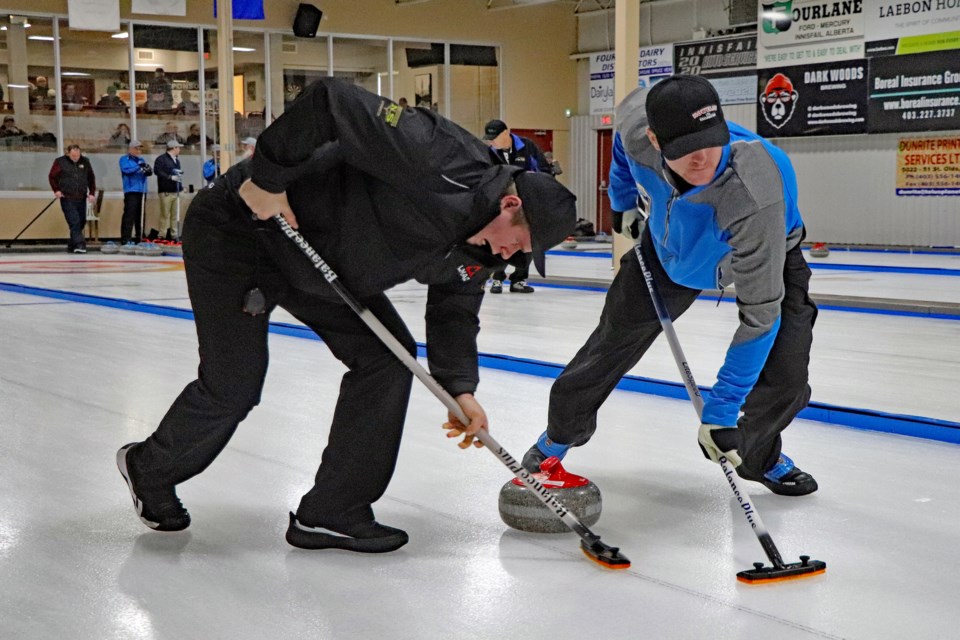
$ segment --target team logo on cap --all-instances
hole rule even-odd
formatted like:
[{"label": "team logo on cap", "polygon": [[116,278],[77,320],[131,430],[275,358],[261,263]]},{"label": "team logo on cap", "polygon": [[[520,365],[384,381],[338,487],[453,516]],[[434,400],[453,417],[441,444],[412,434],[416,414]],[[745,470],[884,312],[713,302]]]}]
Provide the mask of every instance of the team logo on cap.
[{"label": "team logo on cap", "polygon": [[798,92],[794,90],[792,81],[782,73],[776,73],[767,83],[759,99],[765,120],[776,129],[783,127],[791,118],[794,113],[798,96]]},{"label": "team logo on cap", "polygon": [[463,282],[467,282],[475,276],[483,268],[479,265],[459,265],[457,268],[458,273]]},{"label": "team logo on cap", "polygon": [[692,118],[702,123],[707,121],[717,116],[718,108],[717,104],[709,104],[695,111],[691,114]]}]

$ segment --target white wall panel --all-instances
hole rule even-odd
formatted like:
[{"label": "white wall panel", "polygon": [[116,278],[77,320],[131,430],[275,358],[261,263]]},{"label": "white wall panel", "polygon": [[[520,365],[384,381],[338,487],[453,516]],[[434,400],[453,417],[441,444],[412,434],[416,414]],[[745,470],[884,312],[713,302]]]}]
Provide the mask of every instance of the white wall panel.
[{"label": "white wall panel", "polygon": [[577,217],[586,219],[596,224],[597,198],[597,137],[596,130],[600,123],[600,116],[574,116],[571,120],[571,137],[570,188],[577,197]]},{"label": "white wall panel", "polygon": [[[780,139],[773,141],[790,155],[798,176],[800,210],[808,230],[808,240],[839,243],[924,246],[960,246],[960,197],[899,197],[895,195],[897,144],[902,134],[870,135]],[[951,135],[950,131],[926,135]]]}]

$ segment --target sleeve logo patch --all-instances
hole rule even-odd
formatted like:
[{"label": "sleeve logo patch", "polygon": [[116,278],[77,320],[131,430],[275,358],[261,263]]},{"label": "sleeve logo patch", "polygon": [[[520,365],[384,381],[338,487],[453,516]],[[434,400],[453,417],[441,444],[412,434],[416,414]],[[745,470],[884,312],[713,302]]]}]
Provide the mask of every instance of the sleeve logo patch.
[{"label": "sleeve logo patch", "polygon": [[456,268],[463,282],[469,282],[477,273],[481,271],[482,267],[478,265],[461,265]]},{"label": "sleeve logo patch", "polygon": [[400,118],[403,112],[403,108],[396,104],[383,100],[380,104],[377,111],[377,116],[383,117],[384,121],[389,125],[393,127],[397,127]]}]

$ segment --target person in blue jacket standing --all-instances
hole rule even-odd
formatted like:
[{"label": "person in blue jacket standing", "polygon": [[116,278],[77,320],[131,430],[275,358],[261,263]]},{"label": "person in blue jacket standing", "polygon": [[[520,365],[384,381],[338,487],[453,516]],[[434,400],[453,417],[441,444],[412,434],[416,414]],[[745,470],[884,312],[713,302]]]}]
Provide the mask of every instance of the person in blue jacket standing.
[{"label": "person in blue jacket standing", "polygon": [[[817,482],[781,451],[781,433],[809,402],[808,364],[817,309],[808,294],[810,271],[799,248],[805,232],[797,205],[796,175],[787,156],[767,141],[740,126],[725,121],[718,95],[710,83],[702,77],[679,75],[628,95],[618,108],[609,189],[615,229],[638,243],[672,319],[679,317],[703,290],[735,285],[740,321],[712,390],[706,395],[698,441],[705,456],[714,461],[725,455],[744,479],[758,482],[780,495],[805,495],[817,490]],[[548,455],[564,456],[570,447],[584,445],[596,430],[598,409],[625,373],[632,369],[662,330],[634,251],[627,251],[608,293],[599,325],[554,384],[551,391],[547,429],[526,454],[522,465],[533,472]]]},{"label": "person in blue jacket standing", "polygon": [[214,144],[210,146],[211,157],[203,163],[202,171],[206,186],[210,186],[220,174],[220,145]]},{"label": "person in blue jacket standing", "polygon": [[142,236],[142,217],[144,200],[147,190],[147,178],[153,174],[151,167],[142,157],[143,145],[139,140],[130,140],[128,147],[128,153],[120,158],[119,165],[121,171],[124,196],[123,214],[121,220],[120,239],[122,243],[138,242]]}]

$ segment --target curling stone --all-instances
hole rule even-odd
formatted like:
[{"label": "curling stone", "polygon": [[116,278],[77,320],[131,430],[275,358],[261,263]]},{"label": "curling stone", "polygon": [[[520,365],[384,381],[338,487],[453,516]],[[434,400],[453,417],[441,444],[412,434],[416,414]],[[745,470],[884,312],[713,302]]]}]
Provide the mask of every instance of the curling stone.
[{"label": "curling stone", "polygon": [[573,236],[568,236],[561,244],[561,248],[566,249],[576,249],[578,245],[577,244],[577,239]]},{"label": "curling stone", "polygon": [[134,255],[137,247],[132,243],[128,243],[117,248],[119,253],[125,255]]},{"label": "curling stone", "polygon": [[182,257],[183,253],[182,245],[178,244],[172,245],[166,245],[162,247],[162,254],[165,256],[171,256]]},{"label": "curling stone", "polygon": [[151,242],[141,242],[136,247],[135,251],[136,255],[147,256],[161,256],[163,252],[160,246]]},{"label": "curling stone", "polygon": [[829,248],[823,243],[816,243],[812,245],[809,253],[811,257],[820,258],[828,257],[829,253]]},{"label": "curling stone", "polygon": [[[551,457],[541,463],[541,472],[533,476],[546,488],[586,526],[591,526],[599,520],[602,507],[602,498],[599,488],[586,478],[566,472],[557,457]],[[512,528],[527,532],[544,533],[563,533],[571,531],[566,524],[544,505],[520,479],[516,478],[502,486],[499,497],[499,511],[502,521]]]},{"label": "curling stone", "polygon": [[117,254],[119,250],[119,246],[113,241],[108,241],[100,247],[101,253],[106,254]]}]

